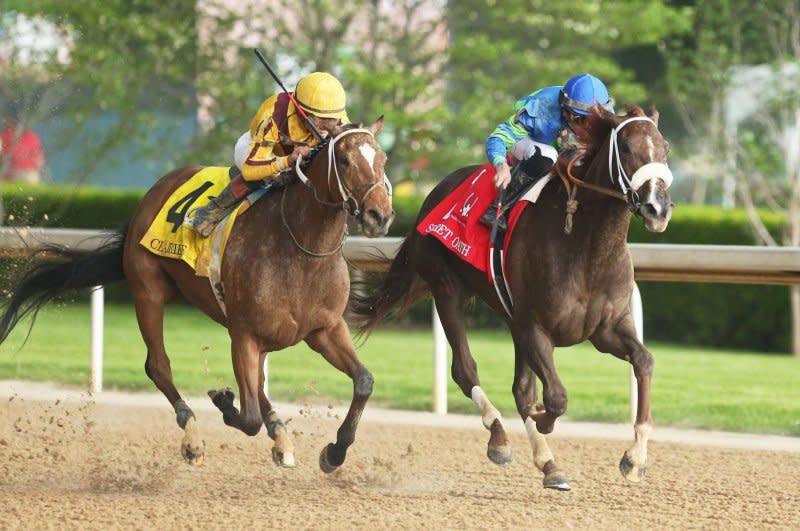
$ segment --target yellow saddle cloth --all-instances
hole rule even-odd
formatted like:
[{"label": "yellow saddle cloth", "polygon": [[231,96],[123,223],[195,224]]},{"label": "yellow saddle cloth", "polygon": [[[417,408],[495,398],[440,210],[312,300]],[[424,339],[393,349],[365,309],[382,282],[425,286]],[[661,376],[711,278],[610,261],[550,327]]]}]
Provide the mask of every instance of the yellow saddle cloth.
[{"label": "yellow saddle cloth", "polygon": [[185,222],[187,214],[192,210],[206,205],[211,197],[217,196],[230,181],[229,167],[206,167],[195,174],[185,183],[175,190],[165,202],[146,233],[139,243],[154,254],[168,258],[181,259],[193,269],[198,276],[208,277],[212,261],[221,262],[225,246],[236,217],[250,205],[250,201],[245,200],[219,224],[208,238],[204,238],[197,233],[192,225]]}]

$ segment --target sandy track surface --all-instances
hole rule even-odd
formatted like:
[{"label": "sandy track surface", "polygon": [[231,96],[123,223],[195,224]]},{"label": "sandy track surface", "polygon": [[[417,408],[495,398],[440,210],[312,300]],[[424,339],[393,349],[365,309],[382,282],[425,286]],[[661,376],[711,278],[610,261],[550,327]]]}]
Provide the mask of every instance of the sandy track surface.
[{"label": "sandy track surface", "polygon": [[[11,392],[5,387],[0,409],[0,527],[10,529],[53,528],[107,529],[112,528],[294,529],[457,528],[769,528],[800,529],[800,453],[796,438],[741,438],[749,443],[720,444],[711,436],[713,446],[656,440],[651,443],[648,478],[641,486],[625,483],[616,466],[629,441],[614,440],[616,431],[585,425],[607,438],[594,439],[577,432],[551,438],[551,447],[573,484],[571,493],[545,490],[532,463],[528,442],[520,428],[510,433],[515,453],[514,463],[499,468],[484,457],[488,436],[477,417],[449,416],[437,426],[433,415],[397,415],[375,409],[366,415],[343,468],[328,476],[317,467],[319,450],[334,439],[341,411],[323,404],[284,407],[281,411],[295,441],[298,465],[293,469],[278,469],[270,459],[271,442],[264,432],[252,439],[224,425],[220,414],[199,398],[192,401],[207,447],[205,464],[195,468],[184,463],[178,452],[182,433],[163,397],[104,394],[94,399],[54,388],[45,393],[37,386]],[[517,419],[508,419],[509,428],[521,424]]]}]

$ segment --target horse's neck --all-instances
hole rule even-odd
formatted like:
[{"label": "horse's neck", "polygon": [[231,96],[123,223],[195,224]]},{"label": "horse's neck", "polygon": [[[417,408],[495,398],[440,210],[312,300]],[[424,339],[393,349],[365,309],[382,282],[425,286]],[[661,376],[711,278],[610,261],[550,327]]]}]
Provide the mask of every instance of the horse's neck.
[{"label": "horse's neck", "polygon": [[[341,239],[347,216],[345,210],[332,206],[323,204],[319,200],[331,202],[331,198],[327,192],[327,184],[318,183],[311,183],[315,188],[299,183],[289,186],[285,191],[286,196],[281,198],[284,203],[282,207],[282,215],[297,240],[306,247],[313,247],[315,251],[324,251],[334,248]],[[314,189],[319,197],[315,196]]]},{"label": "horse's neck", "polygon": [[[626,241],[631,214],[624,201],[589,189],[578,189],[578,198],[581,214],[576,214],[584,220],[575,219],[576,226],[583,225],[584,232],[594,241],[602,241],[611,246],[623,245]],[[583,177],[585,182],[602,187],[614,192],[620,192],[608,171],[608,146],[598,152],[588,164]]]}]

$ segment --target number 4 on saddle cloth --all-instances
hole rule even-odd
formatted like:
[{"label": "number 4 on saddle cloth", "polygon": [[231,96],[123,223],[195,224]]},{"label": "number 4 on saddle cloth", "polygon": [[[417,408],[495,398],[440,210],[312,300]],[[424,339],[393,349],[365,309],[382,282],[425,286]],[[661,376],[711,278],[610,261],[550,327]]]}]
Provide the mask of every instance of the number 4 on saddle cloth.
[{"label": "number 4 on saddle cloth", "polygon": [[155,255],[182,260],[193,269],[198,276],[208,277],[220,305],[224,311],[219,271],[226,243],[236,218],[267,192],[269,187],[257,189],[249,195],[224,219],[219,223],[210,237],[204,238],[197,233],[186,216],[190,211],[208,204],[210,198],[216,196],[231,182],[232,172],[237,172],[236,168],[222,167],[206,167],[197,172],[171,194],[155,217],[148,230],[139,243]]},{"label": "number 4 on saddle cloth", "polygon": [[494,231],[495,241],[491,241],[492,231],[480,222],[480,218],[499,193],[494,183],[495,168],[488,163],[481,166],[461,183],[423,218],[416,228],[419,233],[437,238],[443,245],[457,256],[477,269],[487,274],[488,281],[494,285],[507,312],[511,314],[513,304],[507,286],[504,258],[511,235],[522,212],[528,203],[534,203],[545,186],[553,178],[551,173],[536,181],[514,206],[508,217],[508,228],[506,232]]}]

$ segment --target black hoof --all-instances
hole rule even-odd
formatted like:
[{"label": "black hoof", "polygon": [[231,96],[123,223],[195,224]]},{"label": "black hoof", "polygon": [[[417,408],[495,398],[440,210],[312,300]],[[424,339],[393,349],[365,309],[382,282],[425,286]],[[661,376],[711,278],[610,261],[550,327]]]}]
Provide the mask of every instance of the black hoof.
[{"label": "black hoof", "polygon": [[333,444],[329,444],[323,448],[320,454],[319,460],[319,464],[320,468],[324,473],[328,474],[333,472],[338,469],[340,465],[333,465],[329,460],[328,455],[329,451],[335,446]]},{"label": "black hoof", "polygon": [[230,387],[223,390],[209,390],[208,394],[215,406],[223,412],[229,411],[231,408],[235,409],[234,403],[235,395]]}]

